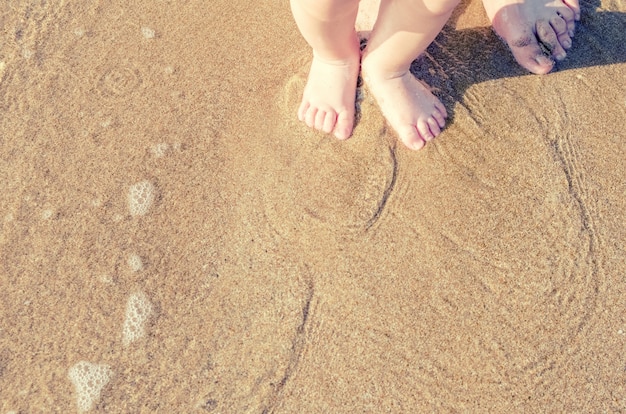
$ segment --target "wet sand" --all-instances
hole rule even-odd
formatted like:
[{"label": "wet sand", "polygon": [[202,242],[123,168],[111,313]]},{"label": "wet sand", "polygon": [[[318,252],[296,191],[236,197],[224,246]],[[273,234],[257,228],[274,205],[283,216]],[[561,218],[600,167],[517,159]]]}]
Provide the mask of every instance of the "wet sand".
[{"label": "wet sand", "polygon": [[286,2],[200,1],[13,2],[0,8],[0,285],[0,413],[76,412],[81,370],[102,377],[88,405],[95,412],[231,413],[626,412],[626,135],[626,6],[618,1],[587,2],[571,54],[550,76],[534,76],[522,71],[488,27],[479,2],[465,3],[413,70],[433,87],[453,117],[441,137],[418,153],[399,145],[366,90],[360,90],[359,119],[353,137],[344,143],[309,130],[294,118],[307,71],[309,51],[296,29]]}]

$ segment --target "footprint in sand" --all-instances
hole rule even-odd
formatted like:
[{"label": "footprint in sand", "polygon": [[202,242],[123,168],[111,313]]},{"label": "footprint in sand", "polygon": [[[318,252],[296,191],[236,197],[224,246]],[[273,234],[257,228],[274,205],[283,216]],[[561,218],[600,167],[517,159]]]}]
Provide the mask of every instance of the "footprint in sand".
[{"label": "footprint in sand", "polygon": [[365,231],[374,225],[384,212],[385,206],[394,186],[396,173],[395,142],[388,139],[383,118],[378,112],[373,101],[360,88],[357,92],[357,112],[368,113],[361,120],[357,114],[357,124],[353,136],[346,141],[340,141],[331,136],[311,130],[297,120],[296,112],[306,80],[306,69],[288,81],[279,100],[279,119],[283,120],[281,127],[272,134],[275,138],[267,143],[274,162],[265,164],[259,167],[268,170],[263,176],[273,182],[260,188],[274,188],[274,191],[264,193],[261,197],[265,203],[265,212],[275,229],[280,233],[307,223],[316,226],[321,225],[336,231]]}]

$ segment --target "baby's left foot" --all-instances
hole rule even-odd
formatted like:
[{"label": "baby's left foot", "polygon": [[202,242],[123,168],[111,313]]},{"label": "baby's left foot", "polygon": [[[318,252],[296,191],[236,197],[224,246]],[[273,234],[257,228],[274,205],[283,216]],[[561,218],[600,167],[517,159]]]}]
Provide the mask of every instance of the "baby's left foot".
[{"label": "baby's left foot", "polygon": [[409,70],[396,74],[386,74],[368,70],[364,61],[363,66],[363,75],[364,79],[379,105],[386,119],[396,132],[403,143],[409,148],[415,150],[421,149],[426,143],[438,136],[444,126],[447,113],[443,104],[431,93],[429,89],[413,76]]}]

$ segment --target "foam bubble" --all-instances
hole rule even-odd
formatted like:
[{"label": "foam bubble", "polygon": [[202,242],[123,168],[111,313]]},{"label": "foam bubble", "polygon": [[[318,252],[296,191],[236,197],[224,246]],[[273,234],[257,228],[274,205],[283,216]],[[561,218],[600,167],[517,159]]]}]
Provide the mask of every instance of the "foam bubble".
[{"label": "foam bubble", "polygon": [[47,220],[51,219],[52,218],[54,214],[54,210],[49,208],[44,210],[43,210],[41,214],[42,219]]},{"label": "foam bubble", "polygon": [[109,382],[113,374],[113,372],[109,366],[104,364],[96,364],[85,361],[81,361],[70,367],[68,376],[76,389],[78,413],[86,412],[92,409],[94,405],[100,398],[101,391]]},{"label": "foam bubble", "polygon": [[155,157],[160,158],[164,156],[168,150],[169,148],[169,144],[164,142],[163,143],[159,143],[155,144],[151,147],[151,151],[154,155]]},{"label": "foam bubble", "polygon": [[144,180],[135,184],[130,187],[128,195],[129,210],[132,216],[140,216],[146,214],[154,202],[156,191],[154,184],[148,180]]},{"label": "foam bubble", "polygon": [[155,36],[156,35],[155,30],[148,27],[142,27],[141,30],[143,36],[147,39],[153,39]]},{"label": "foam bubble", "polygon": [[145,335],[145,326],[147,322],[153,314],[153,307],[148,298],[143,292],[136,292],[138,293],[131,294],[127,302],[125,320],[123,326],[123,344],[126,346]]},{"label": "foam bubble", "polygon": [[100,276],[100,280],[102,283],[109,284],[113,284],[114,282],[114,281],[113,277],[109,274],[103,274]]},{"label": "foam bubble", "polygon": [[135,253],[133,253],[128,256],[127,262],[130,268],[133,272],[138,272],[143,270],[144,268],[143,262],[141,257]]}]

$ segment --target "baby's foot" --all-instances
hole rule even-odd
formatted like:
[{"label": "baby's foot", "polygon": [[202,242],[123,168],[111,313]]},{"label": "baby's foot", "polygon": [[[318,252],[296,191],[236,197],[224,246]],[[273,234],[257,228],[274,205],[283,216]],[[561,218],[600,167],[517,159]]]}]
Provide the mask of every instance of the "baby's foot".
[{"label": "baby's foot", "polygon": [[364,67],[363,72],[365,81],[380,107],[384,116],[396,132],[403,143],[411,149],[417,150],[436,137],[444,126],[447,113],[443,104],[418,80],[408,71],[399,74],[387,75],[368,71]]},{"label": "baby's foot", "polygon": [[[572,44],[575,28],[575,21],[580,19],[579,0],[483,0],[484,7],[496,33],[506,41],[518,63],[533,73],[540,74],[548,73],[554,67],[554,60],[563,60]],[[549,51],[549,56],[542,50],[542,46]]]},{"label": "baby's foot", "polygon": [[347,139],[352,133],[354,124],[356,87],[360,64],[360,56],[357,48],[354,56],[348,60],[332,61],[326,61],[314,55],[306,85],[304,90],[302,102],[298,110],[298,118],[310,127],[328,133],[333,132],[338,139]]}]

